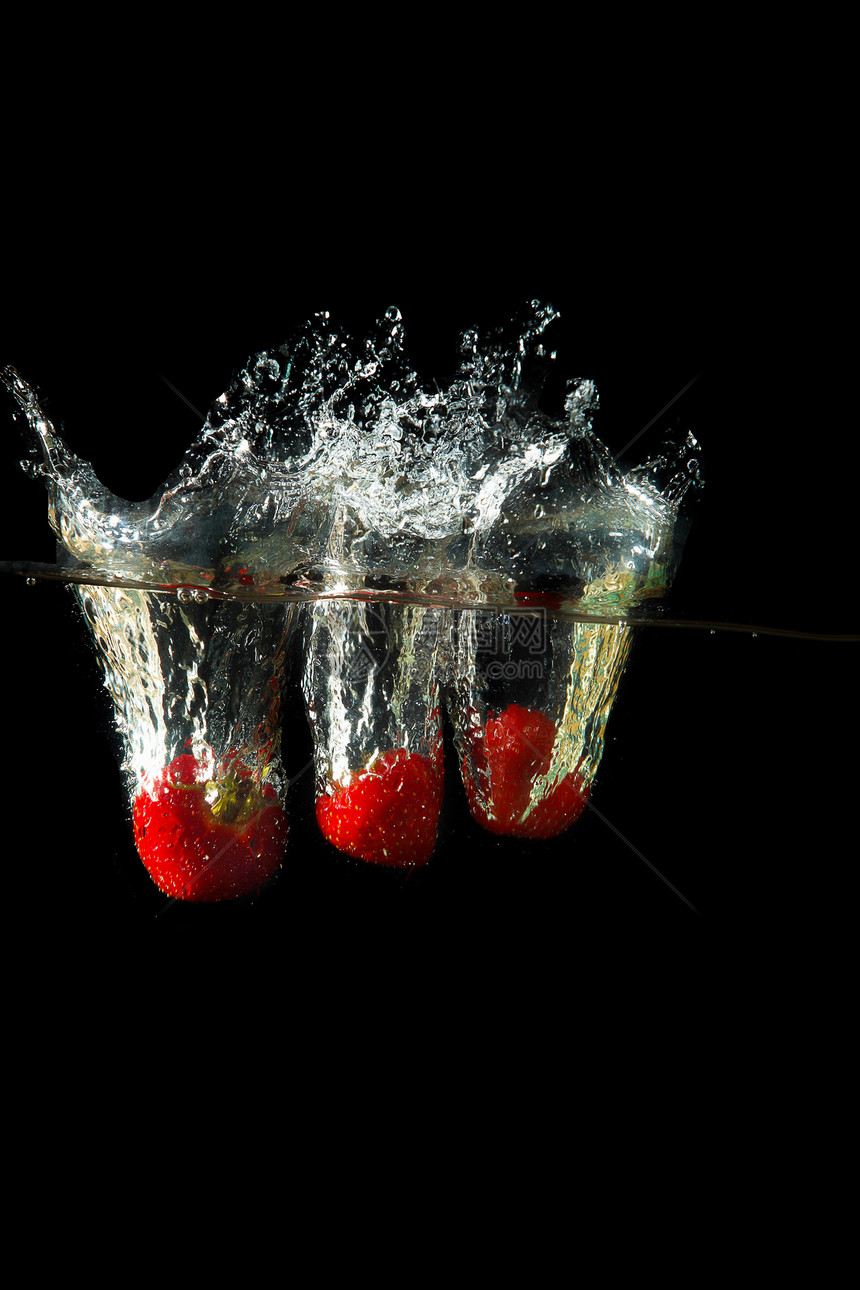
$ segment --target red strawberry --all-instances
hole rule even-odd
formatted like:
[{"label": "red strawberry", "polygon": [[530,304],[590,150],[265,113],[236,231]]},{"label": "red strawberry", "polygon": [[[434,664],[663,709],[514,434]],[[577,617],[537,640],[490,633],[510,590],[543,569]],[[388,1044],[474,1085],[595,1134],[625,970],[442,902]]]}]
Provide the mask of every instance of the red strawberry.
[{"label": "red strawberry", "polygon": [[564,601],[563,597],[557,593],[544,591],[514,591],[514,599],[522,606],[534,606],[550,610],[556,610],[560,608]]},{"label": "red strawberry", "polygon": [[338,849],[369,862],[398,867],[412,867],[426,864],[434,849],[443,791],[443,777],[437,761],[436,767],[423,755],[401,749],[389,751],[376,759],[368,769],[357,772],[346,786],[336,786],[331,793],[319,797],[316,804],[316,816],[324,836]]},{"label": "red strawberry", "polygon": [[549,770],[556,733],[554,722],[542,712],[511,704],[499,715],[488,719],[482,746],[478,740],[473,745],[474,776],[468,757],[463,760],[463,780],[473,817],[488,831],[498,834],[531,839],[545,839],[557,836],[578,818],[585,806],[590,791],[577,771],[568,774],[547,797],[543,798],[524,821],[522,816],[531,799],[536,781]]},{"label": "red strawberry", "polygon": [[271,785],[258,785],[242,763],[233,759],[216,780],[208,779],[205,770],[192,754],[181,754],[159,775],[150,789],[139,794],[133,805],[133,823],[137,850],[158,888],[169,896],[190,901],[211,902],[238,897],[256,891],[275,873],[282,859],[287,836],[287,815]]}]

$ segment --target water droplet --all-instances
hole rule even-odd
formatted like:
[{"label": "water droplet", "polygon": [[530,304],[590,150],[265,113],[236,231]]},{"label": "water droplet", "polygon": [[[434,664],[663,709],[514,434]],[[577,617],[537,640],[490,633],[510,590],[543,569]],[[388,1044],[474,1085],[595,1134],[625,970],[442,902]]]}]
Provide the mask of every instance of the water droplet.
[{"label": "water droplet", "polygon": [[33,577],[26,577],[26,586],[32,586],[36,585],[36,579]]}]

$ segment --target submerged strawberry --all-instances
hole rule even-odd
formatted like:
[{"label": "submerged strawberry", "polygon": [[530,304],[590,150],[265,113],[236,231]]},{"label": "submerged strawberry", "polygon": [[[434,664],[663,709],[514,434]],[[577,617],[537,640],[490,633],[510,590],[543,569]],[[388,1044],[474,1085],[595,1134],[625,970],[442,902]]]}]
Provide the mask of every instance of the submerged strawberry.
[{"label": "submerged strawberry", "polygon": [[401,749],[389,751],[375,760],[368,769],[357,772],[346,786],[335,786],[332,792],[317,798],[316,816],[324,836],[338,849],[369,862],[398,867],[413,867],[425,864],[434,850],[443,791],[443,780],[439,760],[435,766],[423,755]]},{"label": "submerged strawberry", "polygon": [[523,838],[546,839],[557,836],[578,818],[585,806],[590,790],[576,770],[564,777],[548,796],[540,800],[526,818],[522,817],[532,797],[536,782],[549,771],[556,732],[554,722],[542,712],[511,704],[500,715],[489,717],[482,743],[473,744],[472,769],[469,757],[463,760],[463,781],[473,816],[484,828],[493,833]]},{"label": "submerged strawberry", "polygon": [[139,794],[133,806],[134,835],[139,854],[159,889],[169,896],[190,901],[213,902],[235,898],[256,891],[276,872],[282,859],[288,831],[286,814],[272,786],[255,783],[246,767],[235,759],[216,780],[208,779],[202,766],[192,754],[181,754],[159,775],[150,789]]}]

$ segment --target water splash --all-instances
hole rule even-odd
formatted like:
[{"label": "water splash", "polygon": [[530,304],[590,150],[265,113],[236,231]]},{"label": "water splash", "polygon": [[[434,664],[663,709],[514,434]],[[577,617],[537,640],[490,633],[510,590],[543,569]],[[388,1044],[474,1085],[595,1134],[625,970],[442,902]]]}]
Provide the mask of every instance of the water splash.
[{"label": "water splash", "polygon": [[[185,836],[189,829],[242,837],[244,865],[260,839],[245,836],[249,800],[266,812],[289,791],[281,759],[281,730],[302,702],[313,734],[318,819],[327,839],[351,854],[389,864],[423,864],[432,850],[443,788],[442,723],[446,712],[474,819],[493,832],[531,838],[554,837],[580,814],[601,761],[608,718],[630,650],[632,628],[672,585],[689,524],[688,505],[702,484],[693,434],[636,467],[618,461],[592,430],[598,392],[590,379],[569,380],[560,417],[541,410],[541,393],[556,356],[548,340],[556,311],[533,301],[520,317],[491,333],[464,332],[457,372],[444,389],[422,380],[409,362],[401,315],[393,308],[358,342],[318,314],[279,347],[250,358],[212,408],[178,468],[150,500],[134,504],[113,495],[47,420],[34,392],[11,367],[1,374],[27,419],[38,456],[29,467],[47,485],[49,521],[59,541],[57,566],[14,565],[29,577],[52,577],[71,584],[99,652],[122,739],[128,791],[146,863],[169,834],[185,866],[178,875],[160,852],[150,870],[166,891],[188,895],[197,880],[189,861],[210,863],[211,840]],[[294,645],[302,661],[294,690],[288,663]],[[280,842],[285,828],[279,815],[264,844]]]},{"label": "water splash", "polygon": [[41,448],[40,473],[49,490],[49,519],[60,543],[61,578],[165,590],[185,587],[242,599],[298,599],[392,592],[422,604],[518,606],[516,591],[552,590],[552,609],[617,614],[666,591],[674,577],[686,530],[682,503],[699,485],[697,444],[691,434],[673,451],[633,468],[623,468],[591,431],[598,395],[590,380],[569,381],[562,418],[549,418],[537,404],[554,355],[542,343],[556,311],[534,301],[522,319],[485,337],[472,330],[461,337],[459,369],[446,389],[428,388],[408,362],[401,314],[393,309],[358,343],[320,314],[279,347],[251,358],[215,403],[180,465],[151,500],[132,504],[111,494],[47,421],[35,393],[12,368],[2,373]]}]

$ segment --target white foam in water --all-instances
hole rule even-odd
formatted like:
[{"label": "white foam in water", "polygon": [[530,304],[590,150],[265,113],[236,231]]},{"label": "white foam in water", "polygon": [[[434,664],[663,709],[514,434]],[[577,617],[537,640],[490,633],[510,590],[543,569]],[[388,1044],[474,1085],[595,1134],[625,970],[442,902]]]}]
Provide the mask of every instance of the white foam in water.
[{"label": "white foam in water", "polygon": [[[48,422],[32,389],[10,368],[2,376],[27,417],[40,458],[30,466],[48,486],[50,522],[59,540],[57,575],[72,583],[101,655],[121,734],[132,801],[179,755],[190,750],[209,777],[237,747],[253,774],[287,794],[279,754],[289,639],[301,628],[301,690],[314,734],[318,798],[344,804],[349,830],[325,834],[344,850],[375,860],[377,841],[346,845],[360,804],[357,790],[394,755],[431,767],[441,795],[441,710],[447,706],[472,811],[483,826],[521,836],[549,836],[548,809],[574,781],[586,792],[600,763],[606,720],[630,646],[626,617],[641,601],[664,595],[675,574],[687,526],[680,507],[699,482],[695,439],[638,467],[621,466],[592,431],[598,393],[588,379],[569,381],[562,416],[554,419],[539,408],[542,380],[554,358],[545,338],[555,311],[534,301],[521,320],[487,338],[470,331],[461,337],[459,370],[444,390],[423,382],[408,363],[401,316],[392,308],[361,343],[341,333],[327,315],[318,315],[282,346],[250,359],[217,400],[179,468],[148,503],[130,503],[112,495]],[[531,748],[529,795],[514,805],[492,741],[512,737],[506,711],[526,742],[545,737],[521,715],[538,713],[552,725],[547,748]],[[509,623],[518,615],[541,623],[539,643],[480,645],[485,619]]]}]

